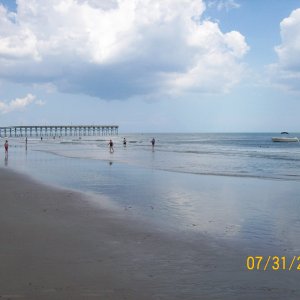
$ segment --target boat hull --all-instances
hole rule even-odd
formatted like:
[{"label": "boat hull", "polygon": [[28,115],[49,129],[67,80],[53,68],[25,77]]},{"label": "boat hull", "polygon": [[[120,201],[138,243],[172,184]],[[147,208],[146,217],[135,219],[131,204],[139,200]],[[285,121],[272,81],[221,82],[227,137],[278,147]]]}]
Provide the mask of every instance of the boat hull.
[{"label": "boat hull", "polygon": [[273,137],[272,140],[274,142],[299,142],[299,139],[296,137]]}]

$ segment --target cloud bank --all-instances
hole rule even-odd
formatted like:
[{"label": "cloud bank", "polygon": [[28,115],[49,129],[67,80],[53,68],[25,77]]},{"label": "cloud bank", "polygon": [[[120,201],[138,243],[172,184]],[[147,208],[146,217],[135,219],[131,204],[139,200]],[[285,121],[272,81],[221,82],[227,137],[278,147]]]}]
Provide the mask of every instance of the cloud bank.
[{"label": "cloud bank", "polygon": [[25,97],[21,98],[17,98],[8,102],[6,101],[0,101],[0,113],[4,114],[9,113],[15,111],[22,110],[29,105],[33,103],[34,103],[37,105],[43,105],[44,103],[43,101],[39,100],[35,100],[36,98],[36,96],[31,94],[27,94]]},{"label": "cloud bank", "polygon": [[244,36],[236,31],[223,33],[216,22],[201,19],[206,5],[200,0],[45,0],[17,0],[17,13],[8,11],[0,4],[0,78],[15,82],[34,84],[51,84],[62,92],[87,94],[105,99],[125,99],[139,95],[164,94],[175,94],[185,92],[207,93],[226,92],[241,79],[244,69],[242,60],[248,49]]},{"label": "cloud bank", "polygon": [[273,83],[292,91],[300,91],[300,84],[299,86],[300,78],[300,9],[295,9],[289,16],[281,21],[280,26],[281,44],[275,47],[275,50],[278,56],[278,62],[275,64],[269,66],[268,70]]}]

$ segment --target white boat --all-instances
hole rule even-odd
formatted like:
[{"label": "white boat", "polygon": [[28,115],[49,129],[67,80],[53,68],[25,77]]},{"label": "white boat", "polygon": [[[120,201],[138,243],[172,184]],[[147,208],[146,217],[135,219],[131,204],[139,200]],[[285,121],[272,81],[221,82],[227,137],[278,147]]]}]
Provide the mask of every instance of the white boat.
[{"label": "white boat", "polygon": [[299,141],[298,137],[272,137],[272,141],[275,142],[299,142]]}]

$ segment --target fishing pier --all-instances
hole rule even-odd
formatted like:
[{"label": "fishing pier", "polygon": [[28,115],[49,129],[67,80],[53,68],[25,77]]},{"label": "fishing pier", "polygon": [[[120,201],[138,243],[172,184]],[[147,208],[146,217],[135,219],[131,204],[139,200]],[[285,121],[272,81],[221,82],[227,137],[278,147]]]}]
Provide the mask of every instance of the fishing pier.
[{"label": "fishing pier", "polygon": [[18,126],[4,127],[0,127],[0,137],[32,137],[63,136],[107,136],[118,135],[118,125],[73,125],[61,126],[46,125],[42,126]]}]

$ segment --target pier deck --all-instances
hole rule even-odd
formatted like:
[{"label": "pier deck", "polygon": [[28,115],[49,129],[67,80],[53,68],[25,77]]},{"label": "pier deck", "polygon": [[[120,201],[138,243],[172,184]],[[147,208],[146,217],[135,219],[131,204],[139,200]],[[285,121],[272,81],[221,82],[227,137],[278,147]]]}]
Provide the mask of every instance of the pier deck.
[{"label": "pier deck", "polygon": [[118,125],[60,125],[54,126],[56,125],[45,125],[43,126],[20,126],[0,127],[0,137],[31,137],[54,136],[85,136],[108,135],[118,135]]}]

